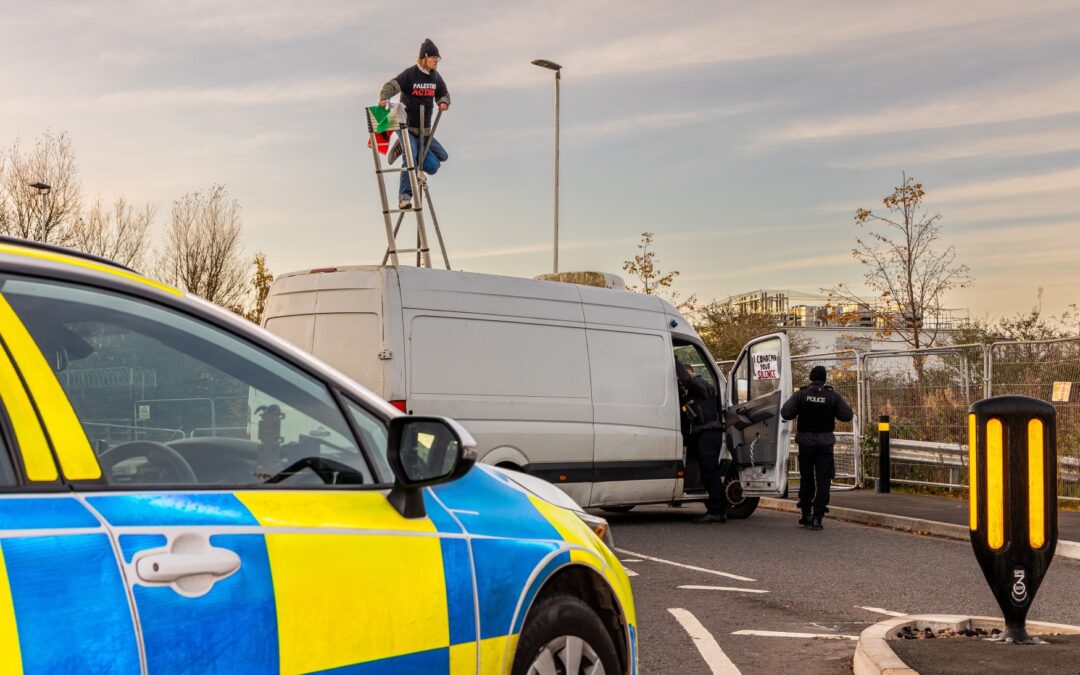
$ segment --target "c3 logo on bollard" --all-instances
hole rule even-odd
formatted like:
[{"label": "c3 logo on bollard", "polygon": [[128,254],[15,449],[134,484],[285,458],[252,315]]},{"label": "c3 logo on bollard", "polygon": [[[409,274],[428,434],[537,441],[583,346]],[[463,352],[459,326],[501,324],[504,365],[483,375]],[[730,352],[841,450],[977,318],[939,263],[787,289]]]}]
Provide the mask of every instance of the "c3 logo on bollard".
[{"label": "c3 logo on bollard", "polygon": [[1025,568],[1018,567],[1013,570],[1013,575],[1014,581],[1011,590],[1011,596],[1013,601],[1018,604],[1024,604],[1027,600],[1028,596],[1027,585],[1025,581],[1027,574]]}]

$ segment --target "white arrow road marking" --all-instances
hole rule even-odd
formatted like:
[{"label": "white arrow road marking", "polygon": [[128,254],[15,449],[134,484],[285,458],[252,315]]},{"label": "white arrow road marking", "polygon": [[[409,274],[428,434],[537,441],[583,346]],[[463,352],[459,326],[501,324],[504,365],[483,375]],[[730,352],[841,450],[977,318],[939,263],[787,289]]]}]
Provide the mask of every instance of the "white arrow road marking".
[{"label": "white arrow road marking", "polygon": [[866,610],[872,612],[895,617],[906,616],[906,613],[892,611],[881,608],[876,607],[862,606],[855,606],[858,608]]},{"label": "white arrow road marking", "polygon": [[624,570],[625,574],[629,577],[634,577],[638,576],[638,573],[630,569],[624,568]]},{"label": "white arrow road marking", "polygon": [[741,675],[740,671],[721,649],[711,634],[698,620],[691,612],[680,608],[669,608],[668,610],[688,633],[713,675]]},{"label": "white arrow road marking", "polygon": [[679,585],[678,589],[699,590],[709,590],[735,592],[756,593],[768,593],[770,592],[767,590],[720,586],[696,585]]},{"label": "white arrow road marking", "polygon": [[809,638],[832,639],[838,639],[859,640],[858,636],[851,635],[791,632],[752,630],[742,630],[731,633],[734,635],[740,635],[774,637]]},{"label": "white arrow road marking", "polygon": [[738,580],[752,582],[757,580],[751,578],[695,566],[685,564],[663,559],[653,557],[619,548],[616,548],[618,552],[634,556],[641,559],[670,565],[682,568]]}]

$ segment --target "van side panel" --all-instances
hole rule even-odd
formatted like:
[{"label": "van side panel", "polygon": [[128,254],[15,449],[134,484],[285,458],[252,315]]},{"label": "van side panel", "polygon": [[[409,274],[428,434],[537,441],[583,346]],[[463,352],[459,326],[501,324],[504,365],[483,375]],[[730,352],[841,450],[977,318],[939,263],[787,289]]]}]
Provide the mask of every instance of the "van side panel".
[{"label": "van side panel", "polygon": [[682,458],[678,440],[678,414],[672,353],[669,337],[665,333],[624,330],[603,330],[589,327],[587,334],[594,407],[594,485],[592,495],[592,504],[618,504],[672,499]]},{"label": "van side panel", "polygon": [[[480,459],[494,449],[513,448],[526,457],[528,470],[555,481],[580,504],[588,504],[593,456],[592,413],[585,332],[581,325],[557,325],[489,316],[437,314],[406,309],[410,340],[408,357],[409,407],[419,413],[449,416],[463,423],[477,441]],[[547,476],[547,467],[556,467],[552,476]]]}]

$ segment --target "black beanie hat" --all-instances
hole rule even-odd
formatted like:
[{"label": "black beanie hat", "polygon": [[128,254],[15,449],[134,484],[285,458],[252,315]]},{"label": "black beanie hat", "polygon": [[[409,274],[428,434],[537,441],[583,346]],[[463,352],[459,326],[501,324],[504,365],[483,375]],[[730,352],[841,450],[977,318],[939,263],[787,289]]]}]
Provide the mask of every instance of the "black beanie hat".
[{"label": "black beanie hat", "polygon": [[417,58],[424,58],[430,56],[441,57],[438,48],[433,41],[429,39],[425,39],[420,48],[419,57]]},{"label": "black beanie hat", "polygon": [[827,379],[827,371],[825,367],[820,365],[817,365],[812,368],[810,372],[809,379],[812,382],[824,383]]}]

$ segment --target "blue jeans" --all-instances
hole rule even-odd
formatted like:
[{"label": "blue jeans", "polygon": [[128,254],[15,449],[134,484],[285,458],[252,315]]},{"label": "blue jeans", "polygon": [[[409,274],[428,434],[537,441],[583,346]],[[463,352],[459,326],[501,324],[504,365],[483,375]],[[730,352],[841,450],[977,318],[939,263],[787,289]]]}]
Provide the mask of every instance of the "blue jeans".
[{"label": "blue jeans", "polygon": [[[424,161],[423,168],[425,174],[434,175],[448,158],[448,153],[437,139],[432,138],[430,147]],[[402,172],[400,178],[399,199],[411,199],[413,194],[408,172]],[[420,137],[416,134],[409,132],[410,142],[414,164],[419,161],[420,143]]]}]

